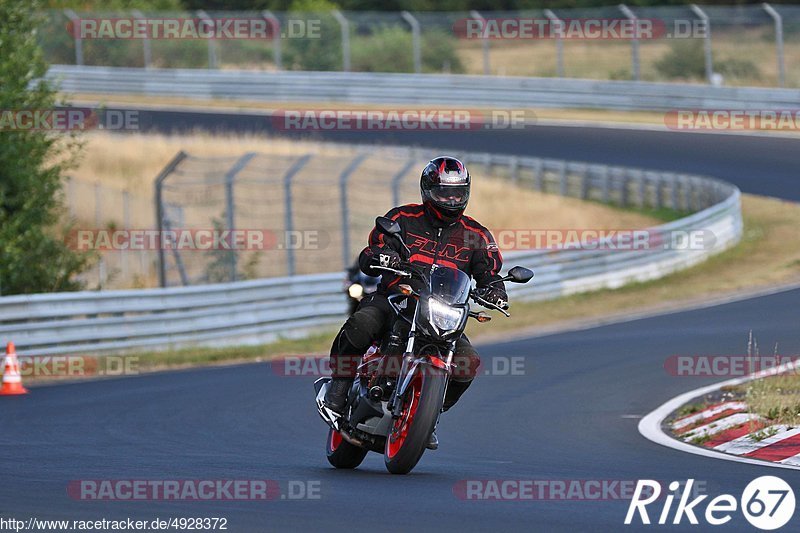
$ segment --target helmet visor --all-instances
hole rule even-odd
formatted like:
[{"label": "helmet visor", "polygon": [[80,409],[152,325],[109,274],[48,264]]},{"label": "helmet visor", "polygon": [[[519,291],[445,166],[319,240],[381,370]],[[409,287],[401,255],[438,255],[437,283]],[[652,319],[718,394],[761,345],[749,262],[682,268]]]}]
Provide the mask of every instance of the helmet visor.
[{"label": "helmet visor", "polygon": [[457,207],[463,205],[467,200],[469,193],[469,186],[465,185],[436,185],[431,190],[431,198],[439,204],[448,206]]}]

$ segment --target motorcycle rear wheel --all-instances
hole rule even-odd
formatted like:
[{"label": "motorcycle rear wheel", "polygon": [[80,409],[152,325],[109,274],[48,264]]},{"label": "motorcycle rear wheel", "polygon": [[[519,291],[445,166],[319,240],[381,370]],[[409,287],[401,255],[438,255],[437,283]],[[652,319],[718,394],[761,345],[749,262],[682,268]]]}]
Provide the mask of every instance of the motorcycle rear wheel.
[{"label": "motorcycle rear wheel", "polygon": [[326,443],[326,455],[330,464],[336,468],[343,469],[353,469],[359,466],[367,454],[369,450],[354,445],[344,440],[339,433],[331,428],[328,435]]}]

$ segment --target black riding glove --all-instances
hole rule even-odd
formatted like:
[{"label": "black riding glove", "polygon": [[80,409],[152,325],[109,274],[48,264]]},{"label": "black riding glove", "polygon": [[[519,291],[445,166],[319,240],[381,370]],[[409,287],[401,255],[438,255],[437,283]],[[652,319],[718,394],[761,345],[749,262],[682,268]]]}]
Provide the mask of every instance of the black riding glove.
[{"label": "black riding glove", "polygon": [[509,308],[506,291],[501,288],[489,286],[476,289],[476,292],[479,297],[488,302],[495,305],[504,310]]},{"label": "black riding glove", "polygon": [[401,258],[398,253],[391,249],[379,249],[373,256],[372,262],[374,266],[379,266],[397,269],[401,266]]}]

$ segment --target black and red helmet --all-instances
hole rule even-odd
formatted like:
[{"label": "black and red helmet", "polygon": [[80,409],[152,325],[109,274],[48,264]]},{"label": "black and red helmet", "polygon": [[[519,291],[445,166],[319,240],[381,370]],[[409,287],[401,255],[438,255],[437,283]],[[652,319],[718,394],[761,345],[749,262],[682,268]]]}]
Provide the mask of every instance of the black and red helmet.
[{"label": "black and red helmet", "polygon": [[458,159],[446,156],[440,156],[430,161],[422,171],[420,182],[421,193],[423,204],[432,210],[435,216],[448,223],[455,222],[465,210],[469,199],[471,179],[466,166]]}]

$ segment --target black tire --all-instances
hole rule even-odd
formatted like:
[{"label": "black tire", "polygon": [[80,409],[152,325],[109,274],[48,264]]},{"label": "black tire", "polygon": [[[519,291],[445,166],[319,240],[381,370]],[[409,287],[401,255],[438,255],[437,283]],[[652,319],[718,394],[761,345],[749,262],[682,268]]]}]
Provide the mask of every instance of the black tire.
[{"label": "black tire", "polygon": [[330,428],[326,442],[326,455],[330,464],[336,468],[345,469],[353,469],[359,466],[367,454],[369,450],[354,445],[343,439],[340,434]]},{"label": "black tire", "polygon": [[[402,415],[394,423],[386,442],[384,453],[385,466],[391,474],[406,474],[414,468],[424,453],[431,434],[435,427],[437,419],[441,410],[447,377],[443,370],[433,367],[425,367],[415,378],[410,387]],[[408,409],[413,408],[414,402],[417,402],[409,425],[404,422]],[[406,425],[404,437],[402,429]]]}]

